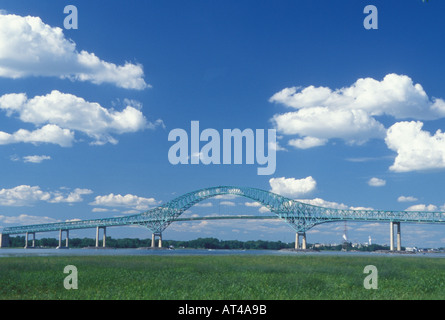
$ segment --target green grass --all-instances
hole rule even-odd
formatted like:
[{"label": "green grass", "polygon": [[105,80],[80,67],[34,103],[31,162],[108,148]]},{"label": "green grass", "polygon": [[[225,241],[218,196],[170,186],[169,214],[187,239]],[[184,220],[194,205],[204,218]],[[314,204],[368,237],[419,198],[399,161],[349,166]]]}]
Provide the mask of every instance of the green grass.
[{"label": "green grass", "polygon": [[[261,300],[318,299],[445,299],[445,259],[435,258],[397,257],[309,256],[266,256],[112,256],[60,257],[13,257],[0,259],[0,299],[184,299],[225,299],[230,300],[257,299]],[[78,290],[66,290],[63,285],[64,278],[69,275],[62,273],[65,265],[76,265],[78,272]],[[365,265],[375,265],[378,270],[378,290],[368,290],[364,288],[363,281],[366,276],[363,272]]]}]

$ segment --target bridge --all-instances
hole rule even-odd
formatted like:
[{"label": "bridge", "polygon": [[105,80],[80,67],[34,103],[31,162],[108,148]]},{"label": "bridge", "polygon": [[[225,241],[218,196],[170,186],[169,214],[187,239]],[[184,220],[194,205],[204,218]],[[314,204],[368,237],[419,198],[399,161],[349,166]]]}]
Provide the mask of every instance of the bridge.
[{"label": "bridge", "polygon": [[[59,247],[62,247],[62,233],[66,232],[66,248],[69,244],[69,230],[96,228],[96,247],[99,247],[99,232],[103,229],[103,247],[105,247],[106,227],[135,225],[142,226],[149,229],[152,233],[152,247],[155,246],[156,238],[158,238],[158,246],[162,248],[162,233],[170,224],[180,221],[229,219],[280,219],[289,225],[296,233],[295,249],[306,249],[306,231],[322,223],[345,221],[361,221],[390,222],[390,250],[394,250],[394,226],[397,226],[397,250],[401,251],[401,223],[427,223],[432,224],[445,223],[445,212],[427,211],[394,211],[361,209],[363,210],[343,209],[322,207],[308,204],[267,191],[249,187],[219,186],[202,189],[187,193],[153,209],[137,214],[119,217],[64,222],[10,227],[4,228],[0,236],[0,248],[7,245],[8,235],[21,234],[26,234],[25,247],[28,247],[28,236],[33,235],[33,247],[35,240],[35,233],[42,232],[59,231]],[[180,216],[195,204],[218,195],[234,195],[244,197],[259,203],[275,214],[271,216],[222,216],[186,218]],[[300,247],[300,237],[302,237],[302,242]]]}]

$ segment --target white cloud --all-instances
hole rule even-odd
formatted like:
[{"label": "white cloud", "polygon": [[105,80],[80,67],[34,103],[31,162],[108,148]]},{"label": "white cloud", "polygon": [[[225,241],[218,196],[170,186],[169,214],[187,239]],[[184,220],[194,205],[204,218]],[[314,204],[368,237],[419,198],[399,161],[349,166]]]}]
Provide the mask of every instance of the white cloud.
[{"label": "white cloud", "polygon": [[159,202],[153,198],[147,198],[141,197],[134,195],[128,194],[124,196],[118,194],[116,195],[112,193],[111,194],[102,196],[96,196],[94,202],[90,203],[90,205],[104,206],[109,207],[125,207],[140,211],[147,210],[151,207],[159,204]]},{"label": "white cloud", "polygon": [[445,101],[441,99],[429,98],[420,84],[414,84],[411,78],[405,75],[389,74],[381,81],[370,78],[359,79],[351,86],[333,90],[329,88],[309,86],[305,88],[290,87],[286,88],[272,96],[269,101],[281,104],[297,110],[281,114],[275,114],[271,120],[278,131],[286,135],[297,135],[301,138],[290,140],[289,144],[301,149],[324,145],[330,139],[339,138],[350,144],[362,144],[373,138],[384,138],[386,134],[384,126],[373,117],[384,115],[392,116],[396,119],[403,119],[412,118],[420,120],[431,120],[445,117]]},{"label": "white cloud", "polygon": [[222,195],[217,195],[211,198],[211,199],[228,200],[232,200],[238,197],[237,195],[233,194],[224,194]]},{"label": "white cloud", "polygon": [[319,146],[322,146],[326,144],[328,140],[326,139],[321,139],[307,136],[302,139],[292,139],[287,143],[290,145],[296,147],[294,148],[302,149],[306,149]]},{"label": "white cloud", "polygon": [[245,202],[244,206],[245,205],[247,207],[253,207],[258,208],[258,212],[261,213],[271,213],[271,211],[266,207],[261,204],[262,203],[256,202]]},{"label": "white cloud", "polygon": [[439,130],[433,135],[426,131],[422,130],[423,122],[399,122],[395,124],[388,129],[385,141],[388,147],[392,150],[396,151],[397,153],[394,163],[389,169],[396,172],[406,172],[411,171],[432,169],[445,168],[445,134]]},{"label": "white cloud", "polygon": [[211,207],[214,205],[210,202],[205,202],[203,203],[198,203],[193,206],[197,207]]},{"label": "white cloud", "polygon": [[321,207],[337,209],[350,209],[347,205],[334,202],[327,201],[320,198],[315,198],[313,199],[298,199],[297,201],[308,204]]},{"label": "white cloud", "polygon": [[71,203],[83,201],[82,195],[90,194],[93,192],[88,189],[83,189],[77,188],[66,196],[60,191],[42,191],[40,187],[38,186],[21,185],[13,188],[0,190],[0,206],[27,206],[35,204],[36,202],[43,201],[51,203]]},{"label": "white cloud", "polygon": [[374,187],[381,187],[386,185],[386,181],[385,180],[374,177],[372,178],[368,181],[368,185]]},{"label": "white cloud", "polygon": [[63,147],[70,147],[74,140],[74,132],[67,129],[63,129],[57,126],[58,125],[48,124],[39,129],[33,131],[29,131],[25,129],[20,129],[12,134],[0,131],[0,145],[3,145],[17,143],[31,143],[37,145],[37,144],[46,143],[57,144]]},{"label": "white cloud", "polygon": [[311,147],[307,142],[311,142],[313,146],[318,146],[326,143],[328,139],[336,138],[345,140],[348,144],[362,144],[372,138],[384,138],[385,134],[385,130],[383,125],[373,118],[363,110],[354,110],[344,109],[334,110],[327,107],[315,107],[301,109],[295,112],[289,112],[282,114],[273,115],[272,122],[279,132],[286,135],[298,135],[305,138],[299,143],[307,148]]},{"label": "white cloud", "polygon": [[274,142],[269,142],[268,145],[268,150],[271,151],[287,151],[287,149],[281,146],[278,141],[272,141]]},{"label": "white cloud", "polygon": [[75,190],[71,192],[67,195],[64,195],[59,192],[55,192],[51,200],[48,201],[51,203],[70,203],[79,202],[83,201],[82,195],[87,195],[93,193],[93,191],[88,189],[86,189],[76,188]]},{"label": "white cloud", "polygon": [[430,204],[431,205],[419,204],[418,205],[414,205],[407,208],[406,211],[438,211],[438,207],[434,205]]},{"label": "white cloud", "polygon": [[0,215],[0,223],[11,224],[25,225],[40,224],[53,223],[60,222],[60,220],[58,220],[48,217],[32,216],[24,214],[22,214],[18,216],[8,216]]},{"label": "white cloud", "polygon": [[311,86],[304,88],[297,92],[298,88],[294,87],[285,89],[277,93],[270,98],[270,102],[276,102],[295,109],[302,109],[323,106],[327,107],[332,110],[348,109],[349,110],[362,110],[372,116],[389,115],[398,119],[411,118],[428,120],[441,118],[445,116],[445,102],[441,99],[429,98],[420,84],[414,84],[411,78],[405,75],[389,74],[380,81],[370,78],[362,78],[357,80],[352,86],[334,90],[326,87],[317,87]]},{"label": "white cloud", "polygon": [[10,78],[20,78],[32,76],[49,76],[63,78],[68,78],[74,81],[88,81],[96,84],[109,83],[121,88],[142,90],[150,86],[145,83],[143,69],[141,65],[127,62],[123,65],[118,65],[99,59],[95,54],[82,50],[79,53],[73,40],[66,39],[61,28],[48,26],[38,17],[28,16],[24,17],[0,12],[0,76]]},{"label": "white cloud", "polygon": [[51,193],[42,191],[39,186],[34,186],[22,185],[9,189],[0,189],[0,206],[20,206],[29,205],[38,201],[48,201],[51,197]]},{"label": "white cloud", "polygon": [[295,198],[311,192],[315,190],[316,186],[316,182],[314,178],[310,176],[303,179],[287,178],[283,177],[279,178],[270,178],[269,183],[271,188],[271,192],[284,196],[292,198]]},{"label": "white cloud", "polygon": [[398,197],[397,201],[400,202],[414,202],[418,200],[418,199],[412,196],[402,196]]},{"label": "white cloud", "polygon": [[250,207],[260,207],[262,206],[261,203],[257,202],[245,202],[245,206]]},{"label": "white cloud", "polygon": [[50,160],[51,158],[50,156],[42,155],[33,155],[31,156],[25,156],[23,157],[23,161],[26,163],[40,163],[45,160]]},{"label": "white cloud", "polygon": [[374,210],[374,208],[370,207],[362,207],[364,206],[354,207],[353,206],[348,209],[355,210]]},{"label": "white cloud", "polygon": [[57,143],[62,146],[70,146],[74,139],[74,131],[80,131],[92,138],[94,144],[117,143],[112,134],[120,134],[134,132],[149,128],[154,128],[164,123],[160,120],[153,123],[149,123],[141,111],[131,106],[127,106],[124,110],[120,111],[106,109],[96,102],[89,102],[77,96],[55,90],[44,96],[36,96],[30,99],[24,93],[16,94],[6,94],[0,97],[0,109],[4,110],[9,117],[17,113],[21,121],[37,125],[45,125],[43,128],[27,134],[25,132],[19,135],[20,130],[12,136],[0,132],[0,145],[3,141],[11,143],[20,138],[25,141],[26,136],[36,136],[38,131],[46,128],[44,136],[36,140],[44,140],[45,136],[49,142]]},{"label": "white cloud", "polygon": [[263,206],[262,205],[259,209],[259,212],[262,213],[271,213],[271,212],[267,207]]},{"label": "white cloud", "polygon": [[232,201],[222,201],[218,204],[222,205],[227,206],[236,206],[236,204]]}]

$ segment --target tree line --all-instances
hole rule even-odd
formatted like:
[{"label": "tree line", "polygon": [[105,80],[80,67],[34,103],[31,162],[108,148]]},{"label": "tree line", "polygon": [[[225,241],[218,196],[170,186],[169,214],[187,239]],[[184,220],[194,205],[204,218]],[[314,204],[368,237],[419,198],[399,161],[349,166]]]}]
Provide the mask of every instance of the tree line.
[{"label": "tree line", "polygon": [[[232,240],[220,240],[216,238],[198,238],[198,239],[182,241],[180,240],[162,240],[163,247],[183,248],[204,249],[230,249],[253,250],[270,250],[291,249],[295,247],[295,242],[288,243],[277,241],[253,240],[248,241]],[[106,237],[106,246],[110,248],[138,248],[151,246],[151,239],[127,238],[114,239],[110,237]],[[338,251],[346,249],[347,251],[354,250],[367,251],[388,250],[388,247],[376,244],[359,248],[353,248],[350,242],[346,247],[344,245],[327,245],[314,247],[312,244],[308,244],[308,249],[323,250],[331,250]],[[91,238],[71,238],[69,241],[69,248],[81,248],[94,247],[96,244],[96,240]],[[52,238],[35,239],[35,246],[43,248],[56,248],[59,244],[58,239]],[[10,237],[10,247],[15,247],[17,248],[24,247],[25,241],[25,236],[18,236],[14,237]],[[27,246],[31,245],[30,239]],[[62,245],[65,245],[65,241],[62,241]],[[102,245],[102,241],[100,241],[100,246]]]},{"label": "tree line", "polygon": [[[197,238],[199,239],[185,241],[171,240],[162,240],[163,247],[185,248],[204,249],[264,249],[277,250],[285,248],[291,248],[295,245],[292,243],[284,243],[280,241],[266,241],[262,240],[250,241],[228,240],[221,240],[214,238]],[[151,239],[128,238],[114,239],[110,237],[106,237],[106,246],[113,248],[130,248],[151,247]],[[94,247],[96,244],[96,240],[91,238],[69,238],[69,248],[77,248]],[[52,238],[35,239],[35,246],[38,247],[48,248],[57,247],[59,243],[58,239]],[[24,247],[25,243],[25,236],[17,236],[9,238],[10,247]],[[28,246],[31,246],[31,240],[28,241]],[[61,245],[65,245],[65,240],[63,240]],[[100,245],[102,245],[102,241],[100,241]]]}]

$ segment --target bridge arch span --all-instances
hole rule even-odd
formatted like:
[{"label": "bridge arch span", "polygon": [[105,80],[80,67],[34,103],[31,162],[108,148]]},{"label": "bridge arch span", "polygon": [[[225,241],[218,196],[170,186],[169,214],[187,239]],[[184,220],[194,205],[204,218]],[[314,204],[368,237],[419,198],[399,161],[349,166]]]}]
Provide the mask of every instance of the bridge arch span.
[{"label": "bridge arch span", "polygon": [[234,195],[244,197],[254,201],[258,202],[276,215],[290,226],[297,232],[304,232],[317,224],[328,221],[325,219],[316,219],[314,208],[322,208],[302,203],[271,192],[260,189],[248,187],[220,186],[215,187],[206,188],[187,193],[168,202],[161,206],[147,211],[137,216],[144,219],[143,223],[137,223],[148,228],[154,233],[159,234],[178,218],[183,213],[194,205],[207,199],[221,195]]}]

